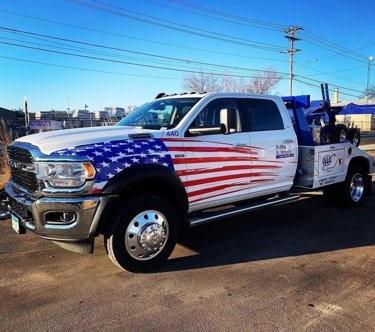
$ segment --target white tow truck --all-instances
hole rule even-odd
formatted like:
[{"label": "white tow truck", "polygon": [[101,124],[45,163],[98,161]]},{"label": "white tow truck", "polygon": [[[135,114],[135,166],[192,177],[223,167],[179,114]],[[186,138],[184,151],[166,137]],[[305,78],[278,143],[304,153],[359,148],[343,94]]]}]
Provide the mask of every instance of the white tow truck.
[{"label": "white tow truck", "polygon": [[8,147],[11,178],[6,188],[13,229],[19,233],[29,230],[67,249],[82,253],[93,253],[94,239],[103,233],[106,249],[111,260],[121,268],[136,272],[149,270],[162,264],[173,251],[179,234],[187,226],[193,226],[257,209],[298,199],[298,195],[292,191],[322,189],[326,198],[351,208],[358,206],[371,191],[371,178],[375,165],[372,157],[349,142],[328,142],[318,145],[316,127],[312,132],[301,110],[309,106],[309,96],[281,98],[274,96],[231,93],[208,93],[202,94],[158,95],[156,99],[140,107],[112,127],[83,128],[42,133],[19,138]]}]

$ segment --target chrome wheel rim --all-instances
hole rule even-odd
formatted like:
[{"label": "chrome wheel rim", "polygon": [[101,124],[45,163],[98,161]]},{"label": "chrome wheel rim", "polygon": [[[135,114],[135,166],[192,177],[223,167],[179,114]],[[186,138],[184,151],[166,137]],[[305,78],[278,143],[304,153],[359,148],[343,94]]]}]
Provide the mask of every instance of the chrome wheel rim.
[{"label": "chrome wheel rim", "polygon": [[354,134],[352,142],[354,145],[358,146],[359,138],[360,137],[356,134]]},{"label": "chrome wheel rim", "polygon": [[161,212],[154,210],[148,210],[140,213],[133,218],[126,229],[125,238],[125,245],[127,251],[132,258],[142,261],[152,259],[160,253],[166,244],[169,234],[169,229],[167,219]]},{"label": "chrome wheel rim", "polygon": [[346,133],[343,129],[342,131],[341,129],[339,137],[339,141],[342,143],[345,142],[346,138]]},{"label": "chrome wheel rim", "polygon": [[353,202],[357,202],[362,198],[364,191],[364,180],[362,174],[358,173],[357,173],[353,175],[350,185],[350,196]]}]

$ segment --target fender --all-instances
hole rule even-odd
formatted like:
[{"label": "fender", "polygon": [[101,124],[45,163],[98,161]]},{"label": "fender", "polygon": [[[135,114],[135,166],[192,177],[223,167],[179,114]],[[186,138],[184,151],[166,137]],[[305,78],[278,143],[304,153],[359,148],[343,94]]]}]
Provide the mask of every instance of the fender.
[{"label": "fender", "polygon": [[186,191],[179,177],[172,171],[168,168],[161,165],[147,164],[143,165],[133,166],[122,171],[109,180],[102,190],[102,194],[120,195],[128,187],[140,182],[150,181],[151,182],[155,180],[164,184],[162,188],[153,188],[164,194],[168,189],[168,196],[180,207],[178,212],[182,212],[185,216],[188,210],[188,200]]}]

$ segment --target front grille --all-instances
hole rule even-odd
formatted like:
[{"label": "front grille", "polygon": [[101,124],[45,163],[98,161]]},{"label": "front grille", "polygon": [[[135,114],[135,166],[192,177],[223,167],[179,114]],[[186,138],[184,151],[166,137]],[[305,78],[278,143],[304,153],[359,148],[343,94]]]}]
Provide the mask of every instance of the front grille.
[{"label": "front grille", "polygon": [[13,160],[24,163],[31,164],[33,161],[33,159],[30,153],[30,151],[22,148],[12,146],[8,146],[7,150],[8,154],[9,160]]},{"label": "front grille", "polygon": [[38,184],[35,172],[26,171],[24,168],[33,163],[33,159],[30,152],[25,149],[17,147],[9,146],[8,149],[8,154],[11,176],[14,183],[26,189],[31,192],[34,192],[38,190]]}]

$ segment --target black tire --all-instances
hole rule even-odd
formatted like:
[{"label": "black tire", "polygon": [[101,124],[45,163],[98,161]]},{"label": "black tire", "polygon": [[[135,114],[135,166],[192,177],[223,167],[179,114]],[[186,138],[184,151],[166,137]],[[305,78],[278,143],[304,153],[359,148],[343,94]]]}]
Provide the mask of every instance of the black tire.
[{"label": "black tire", "polygon": [[348,131],[348,138],[349,142],[350,142],[354,145],[358,147],[360,145],[361,137],[360,130],[356,128],[350,128]]},{"label": "black tire", "polygon": [[333,133],[331,133],[332,141],[332,143],[343,143],[347,141],[348,134],[348,130],[346,126],[342,124],[339,124],[334,127]]},{"label": "black tire", "polygon": [[345,180],[342,184],[340,190],[337,194],[339,195],[340,201],[343,206],[350,208],[354,208],[360,205],[363,201],[365,196],[366,182],[366,178],[367,174],[361,166],[354,165],[354,166],[349,168],[348,173]]},{"label": "black tire", "polygon": [[117,210],[113,221],[104,234],[105,247],[112,262],[121,268],[133,272],[145,272],[161,265],[165,262],[172,252],[176,244],[178,229],[178,218],[176,213],[168,201],[160,197],[151,195],[140,195],[128,200],[122,207]]}]

